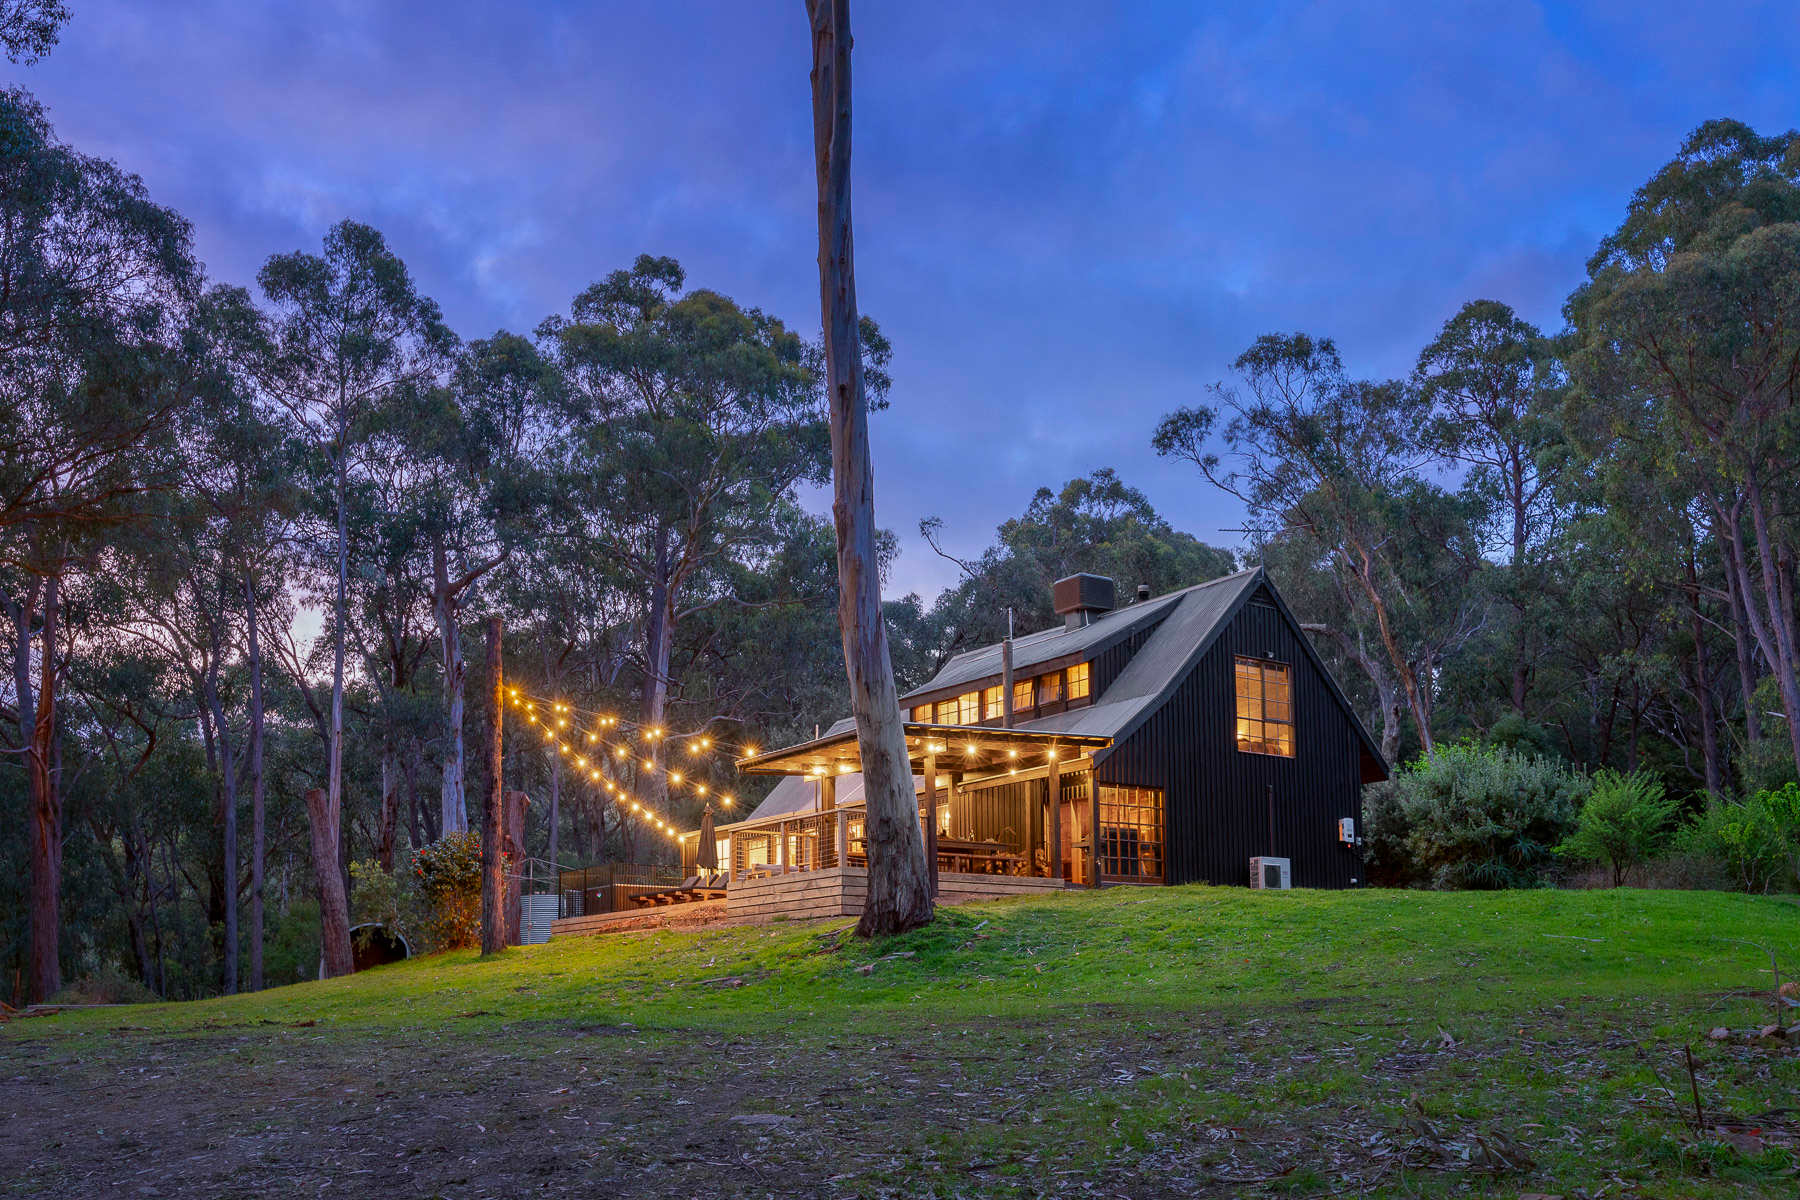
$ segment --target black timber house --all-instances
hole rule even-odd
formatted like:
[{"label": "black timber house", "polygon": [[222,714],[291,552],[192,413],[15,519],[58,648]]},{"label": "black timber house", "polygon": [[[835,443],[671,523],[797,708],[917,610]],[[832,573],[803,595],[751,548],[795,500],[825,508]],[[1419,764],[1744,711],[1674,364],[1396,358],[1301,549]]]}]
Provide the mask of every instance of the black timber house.
[{"label": "black timber house", "polygon": [[[1253,858],[1287,860],[1292,887],[1345,887],[1360,884],[1361,787],[1389,774],[1380,752],[1266,573],[1258,567],[1167,594],[1115,605],[1113,581],[1083,574],[1057,582],[1056,609],[1064,624],[955,656],[927,683],[900,698],[910,742],[930,754],[920,793],[928,840],[949,870],[1001,872],[1078,884],[1251,883]],[[745,836],[789,817],[860,804],[860,779],[842,748],[854,753],[854,729],[842,721],[813,742],[743,760],[744,768],[788,775],[737,829]],[[806,856],[785,834],[762,855],[766,865]],[[854,866],[860,820],[839,837],[837,865]]]}]

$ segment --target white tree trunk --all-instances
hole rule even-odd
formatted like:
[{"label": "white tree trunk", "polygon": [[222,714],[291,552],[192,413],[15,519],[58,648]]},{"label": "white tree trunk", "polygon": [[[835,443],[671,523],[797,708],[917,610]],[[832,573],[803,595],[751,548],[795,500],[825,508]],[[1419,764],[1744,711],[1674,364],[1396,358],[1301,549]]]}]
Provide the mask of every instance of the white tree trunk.
[{"label": "white tree trunk", "polygon": [[813,47],[812,90],[818,198],[819,268],[827,372],[839,581],[838,614],[865,784],[869,893],[857,930],[864,936],[899,932],[930,922],[933,905],[914,788],[881,607],[867,413],[854,278],[850,183],[851,123],[849,0],[807,0]]}]

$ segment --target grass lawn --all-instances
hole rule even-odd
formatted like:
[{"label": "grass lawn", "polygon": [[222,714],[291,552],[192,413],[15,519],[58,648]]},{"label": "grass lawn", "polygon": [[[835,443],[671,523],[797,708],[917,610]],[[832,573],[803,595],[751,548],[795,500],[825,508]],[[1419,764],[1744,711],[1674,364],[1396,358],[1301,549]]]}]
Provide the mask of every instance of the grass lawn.
[{"label": "grass lawn", "polygon": [[1800,906],[1791,898],[1637,890],[1452,894],[1380,891],[1272,893],[1189,887],[1109,890],[947,909],[930,930],[877,945],[856,941],[843,921],[573,939],[483,960],[456,953],[334,981],[203,1003],[79,1011],[0,1027],[0,1194],[82,1196],[935,1196],[1388,1195],[1787,1196],[1800,1192],[1800,1047],[1753,1033],[1772,1019],[1770,953],[1800,975]]}]

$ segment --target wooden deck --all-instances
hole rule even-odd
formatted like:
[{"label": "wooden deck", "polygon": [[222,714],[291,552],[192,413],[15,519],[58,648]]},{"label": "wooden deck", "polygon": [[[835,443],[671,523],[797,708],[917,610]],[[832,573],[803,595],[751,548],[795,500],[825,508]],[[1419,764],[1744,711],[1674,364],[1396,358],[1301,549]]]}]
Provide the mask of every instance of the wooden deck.
[{"label": "wooden deck", "polygon": [[726,900],[720,899],[649,908],[635,908],[622,911],[559,919],[551,923],[550,934],[551,938],[659,928],[683,928],[714,923],[728,919]]},{"label": "wooden deck", "polygon": [[[733,884],[726,901],[727,914],[733,919],[770,921],[778,916],[791,919],[861,915],[867,892],[867,868],[848,866],[817,870],[768,875],[752,879],[739,879]],[[1063,882],[1044,878],[988,874],[969,874],[939,871],[939,904],[949,904],[1026,895],[1039,895],[1063,889]]]}]

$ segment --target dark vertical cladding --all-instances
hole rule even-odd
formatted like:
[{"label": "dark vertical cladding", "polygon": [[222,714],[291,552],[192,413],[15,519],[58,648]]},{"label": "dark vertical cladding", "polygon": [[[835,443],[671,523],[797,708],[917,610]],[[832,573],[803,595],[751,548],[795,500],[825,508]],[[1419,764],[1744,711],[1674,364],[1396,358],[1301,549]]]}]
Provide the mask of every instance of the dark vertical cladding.
[{"label": "dark vertical cladding", "polygon": [[[1298,640],[1305,636],[1259,595],[1243,607],[1157,713],[1116,748],[1097,770],[1102,782],[1163,788],[1165,795],[1169,883],[1247,884],[1250,857],[1271,854],[1291,858],[1293,885],[1299,887],[1349,887],[1363,878],[1359,854],[1339,840],[1338,821],[1351,816],[1361,829],[1361,747],[1355,726]],[[1291,758],[1242,752],[1236,746],[1234,659],[1239,654],[1286,663],[1292,666],[1296,755]],[[1270,847],[1269,789],[1273,786],[1275,845]]]}]

